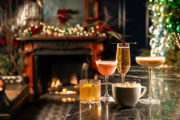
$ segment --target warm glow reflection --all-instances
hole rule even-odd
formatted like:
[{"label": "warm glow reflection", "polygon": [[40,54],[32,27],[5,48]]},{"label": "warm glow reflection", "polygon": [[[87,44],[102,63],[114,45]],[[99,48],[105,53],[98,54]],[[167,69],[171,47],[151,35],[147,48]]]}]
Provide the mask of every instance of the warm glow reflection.
[{"label": "warm glow reflection", "polygon": [[77,88],[80,86],[76,85],[72,87]]},{"label": "warm glow reflection", "polygon": [[[92,120],[92,118],[95,120],[101,120],[102,118],[102,108],[101,103],[97,104],[88,104],[80,103],[80,120]],[[87,116],[88,114],[88,118]]]},{"label": "warm glow reflection", "polygon": [[58,92],[58,94],[63,94],[64,96],[64,94],[68,95],[73,94],[77,94],[77,92],[75,91],[67,90],[67,88],[63,88],[62,91]]},{"label": "warm glow reflection", "polygon": [[75,98],[67,97],[65,98],[61,98],[61,101],[65,103],[68,102],[75,102],[76,99]]},{"label": "warm glow reflection", "polygon": [[63,102],[67,102],[67,98],[61,98],[62,103]]},{"label": "warm glow reflection", "polygon": [[72,74],[70,81],[71,84],[77,85],[78,83],[78,79],[76,74]]},{"label": "warm glow reflection", "polygon": [[99,118],[101,118],[102,109],[101,105],[99,105],[97,111],[98,109],[98,113],[97,113]]}]

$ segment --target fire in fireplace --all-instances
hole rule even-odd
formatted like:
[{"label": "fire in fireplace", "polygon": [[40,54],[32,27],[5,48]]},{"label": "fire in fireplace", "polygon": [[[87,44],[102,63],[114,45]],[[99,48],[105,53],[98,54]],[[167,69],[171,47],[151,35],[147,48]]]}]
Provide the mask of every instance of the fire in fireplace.
[{"label": "fire in fireplace", "polygon": [[79,89],[78,86],[78,81],[75,75],[73,77],[72,76],[69,84],[63,84],[58,77],[56,77],[52,78],[50,87],[48,89],[48,93],[41,95],[41,100],[42,98],[47,100],[49,100],[47,99],[54,100],[64,102],[75,102],[78,98]]},{"label": "fire in fireplace", "polygon": [[76,78],[74,74],[74,77],[71,78],[70,83],[69,85],[63,85],[59,78],[55,77],[52,79],[50,88],[48,88],[49,94],[49,96],[57,95],[61,98],[58,99],[63,102],[73,102],[77,99],[78,89],[77,79]]},{"label": "fire in fireplace", "polygon": [[[48,90],[50,94],[63,95],[68,95],[77,94],[78,89],[77,80],[73,79],[70,80],[70,84],[68,85],[63,85],[60,80],[61,79],[55,78],[53,78],[51,84],[50,88],[48,88]],[[71,84],[74,83],[76,84]]]},{"label": "fire in fireplace", "polygon": [[64,93],[68,94],[72,94],[76,93],[77,86],[78,82],[81,78],[83,75],[81,74],[87,74],[87,72],[82,71],[84,64],[82,63],[86,62],[86,56],[82,55],[64,55],[60,56],[39,56],[38,59],[37,69],[36,70],[38,75],[34,82],[35,82],[34,86],[36,87],[36,94],[38,91],[39,95],[40,95],[48,92],[52,94],[64,94]]}]

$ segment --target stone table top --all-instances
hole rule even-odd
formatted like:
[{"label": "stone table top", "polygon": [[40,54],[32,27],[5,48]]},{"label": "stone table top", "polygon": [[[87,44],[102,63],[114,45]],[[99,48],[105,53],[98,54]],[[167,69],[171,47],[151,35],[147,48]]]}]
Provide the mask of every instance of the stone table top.
[{"label": "stone table top", "polygon": [[[152,92],[153,98],[159,99],[162,102],[159,104],[151,105],[147,105],[139,103],[134,107],[132,108],[123,108],[120,106],[114,103],[104,103],[104,102],[97,104],[90,105],[88,104],[82,104],[78,101],[73,104],[71,109],[64,119],[65,120],[180,120],[180,74],[179,70],[177,70],[173,68],[169,69],[161,68],[156,68],[158,69],[153,69],[152,74],[152,79],[151,83],[152,87]],[[140,83],[143,85],[148,87],[148,69],[137,66],[138,67],[131,67],[130,71],[128,72],[126,77],[126,81],[135,81]],[[109,78],[109,92],[111,95],[111,83],[121,82],[121,76],[117,73],[116,73]],[[148,93],[148,91],[145,96],[143,97],[147,97]],[[103,90],[103,86],[102,85],[102,90]],[[102,95],[103,93],[104,91],[102,91]]]}]

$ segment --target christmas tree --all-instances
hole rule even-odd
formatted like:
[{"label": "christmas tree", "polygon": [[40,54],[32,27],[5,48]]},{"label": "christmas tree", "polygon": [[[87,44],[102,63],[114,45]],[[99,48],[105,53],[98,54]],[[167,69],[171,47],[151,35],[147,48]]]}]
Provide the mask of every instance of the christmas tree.
[{"label": "christmas tree", "polygon": [[[166,56],[166,57],[172,53],[176,48],[176,43],[174,37],[171,36],[173,35],[177,38],[180,32],[180,0],[149,0],[148,8],[150,9],[151,13],[150,19],[151,19],[152,24],[149,29],[150,37],[151,55],[152,56]],[[175,56],[175,53],[174,54]]]}]

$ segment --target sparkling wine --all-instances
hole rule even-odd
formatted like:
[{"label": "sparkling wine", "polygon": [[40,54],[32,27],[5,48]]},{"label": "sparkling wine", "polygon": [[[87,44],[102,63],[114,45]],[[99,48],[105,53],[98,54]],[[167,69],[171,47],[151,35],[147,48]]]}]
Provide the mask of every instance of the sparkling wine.
[{"label": "sparkling wine", "polygon": [[128,71],[130,67],[131,62],[130,59],[130,51],[129,47],[117,47],[116,56],[117,61],[118,59],[117,69],[119,73],[123,76],[125,76],[125,75]]},{"label": "sparkling wine", "polygon": [[98,60],[96,61],[97,67],[97,68],[100,73],[101,74],[105,76],[109,76],[113,74],[114,73],[116,69],[117,61],[104,61]]},{"label": "sparkling wine", "polygon": [[136,57],[136,61],[139,65],[147,67],[153,67],[158,66],[164,63],[165,61],[165,57]]}]

